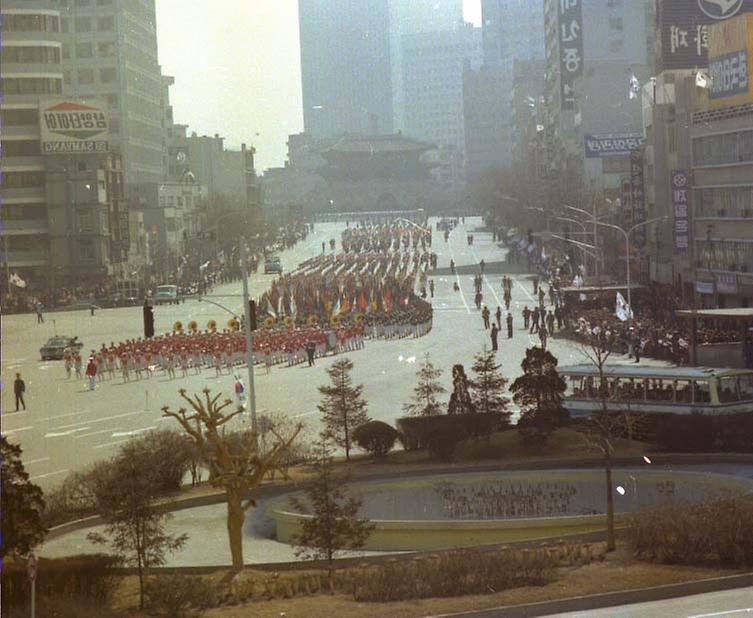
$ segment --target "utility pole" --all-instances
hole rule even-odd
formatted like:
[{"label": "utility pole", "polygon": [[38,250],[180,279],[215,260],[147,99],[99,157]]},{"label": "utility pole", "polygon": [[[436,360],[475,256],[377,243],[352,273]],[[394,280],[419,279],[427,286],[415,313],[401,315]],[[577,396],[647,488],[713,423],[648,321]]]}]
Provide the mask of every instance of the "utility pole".
[{"label": "utility pole", "polygon": [[249,297],[248,284],[247,261],[247,251],[245,238],[240,237],[240,253],[243,288],[243,300],[245,320],[244,326],[246,342],[246,358],[248,366],[249,398],[249,405],[251,414],[252,428],[255,432],[257,430],[256,397],[254,379],[253,338],[251,328],[251,321]]}]

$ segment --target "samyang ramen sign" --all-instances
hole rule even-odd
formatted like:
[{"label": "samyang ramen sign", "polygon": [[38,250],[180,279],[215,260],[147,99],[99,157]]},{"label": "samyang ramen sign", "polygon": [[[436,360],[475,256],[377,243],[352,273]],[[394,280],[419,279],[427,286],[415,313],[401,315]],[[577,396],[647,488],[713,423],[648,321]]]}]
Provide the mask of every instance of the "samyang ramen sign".
[{"label": "samyang ramen sign", "polygon": [[108,148],[108,124],[105,112],[97,106],[70,101],[56,101],[40,105],[40,122],[42,150],[43,154],[69,154],[106,152]]}]

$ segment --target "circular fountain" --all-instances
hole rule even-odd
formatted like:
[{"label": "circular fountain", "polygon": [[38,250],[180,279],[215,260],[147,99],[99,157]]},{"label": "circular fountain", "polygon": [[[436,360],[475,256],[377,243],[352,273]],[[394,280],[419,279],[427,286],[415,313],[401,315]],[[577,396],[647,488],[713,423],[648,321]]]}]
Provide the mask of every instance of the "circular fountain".
[{"label": "circular fountain", "polygon": [[[376,526],[364,548],[371,550],[427,550],[546,538],[605,529],[606,492],[605,473],[600,469],[582,470],[501,471],[416,477],[396,480],[353,483],[347,486],[346,493],[362,500],[361,514]],[[711,473],[642,469],[614,469],[611,490],[613,494],[618,523],[623,522],[628,514],[643,508],[675,501],[697,501],[719,492],[753,493],[753,479]],[[290,543],[300,529],[301,523],[308,515],[296,512],[291,505],[292,493],[268,502],[266,512],[275,522],[277,540]]]}]

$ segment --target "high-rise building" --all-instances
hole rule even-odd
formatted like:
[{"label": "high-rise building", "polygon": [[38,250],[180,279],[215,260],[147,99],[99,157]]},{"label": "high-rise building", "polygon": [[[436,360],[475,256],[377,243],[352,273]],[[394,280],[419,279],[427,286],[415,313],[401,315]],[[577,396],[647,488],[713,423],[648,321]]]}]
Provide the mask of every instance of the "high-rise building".
[{"label": "high-rise building", "polygon": [[463,108],[463,67],[477,69],[481,62],[481,30],[466,23],[462,28],[402,36],[403,99],[404,115],[403,132],[412,137],[440,145],[457,147],[462,150],[465,142]]},{"label": "high-rise building", "polygon": [[[483,64],[481,70],[475,71],[471,68],[466,71],[464,82],[467,169],[469,178],[473,178],[492,166],[509,167],[512,163],[513,141],[513,74],[516,61],[536,61],[544,58],[544,24],[542,3],[523,0],[482,0],[482,30]],[[543,72],[539,77],[543,83]]]},{"label": "high-rise building", "polygon": [[395,129],[406,130],[405,119],[405,104],[411,104],[406,98],[403,77],[403,51],[402,40],[404,36],[417,34],[455,30],[463,26],[463,0],[391,0],[389,9],[390,37],[391,78],[393,115],[393,125]]},{"label": "high-rise building", "polygon": [[163,112],[161,104],[163,85],[158,62],[155,10],[155,0],[60,0],[60,23],[64,77],[64,94],[85,100],[91,97],[99,97],[107,102],[110,120],[111,146],[122,153],[125,169],[126,192],[129,184],[157,182],[163,180]]},{"label": "high-rise building", "polygon": [[393,119],[391,77],[389,19],[389,0],[370,0],[366,2],[354,2],[350,0],[299,0],[299,16],[303,110],[305,131],[315,138],[325,138],[340,135],[345,132],[377,134],[391,132]]},{"label": "high-rise building", "polygon": [[3,251],[1,257],[3,264],[3,279],[6,283],[12,273],[38,284],[39,278],[47,275],[50,259],[44,158],[41,152],[40,141],[39,102],[41,97],[61,96],[63,79],[59,33],[60,12],[53,3],[42,0],[35,2],[7,0],[2,3],[2,49],[0,53],[0,89],[2,96],[0,103],[0,119],[2,123],[2,158],[0,162],[0,189],[2,193],[1,210]]}]

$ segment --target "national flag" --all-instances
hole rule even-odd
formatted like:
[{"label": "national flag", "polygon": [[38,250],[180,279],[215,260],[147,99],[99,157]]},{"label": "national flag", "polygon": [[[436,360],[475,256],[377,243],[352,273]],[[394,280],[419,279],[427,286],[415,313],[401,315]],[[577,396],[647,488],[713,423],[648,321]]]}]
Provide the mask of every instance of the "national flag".
[{"label": "national flag", "polygon": [[633,317],[632,314],[632,310],[626,302],[624,298],[620,292],[616,292],[616,309],[615,313],[619,320],[624,322]]},{"label": "national flag", "polygon": [[632,74],[629,83],[629,97],[631,100],[636,98],[640,93],[641,87],[640,83],[635,74]]},{"label": "national flag", "polygon": [[27,284],[17,273],[12,273],[9,278],[10,283],[16,286],[21,288],[25,288]]},{"label": "national flag", "polygon": [[711,88],[713,81],[711,77],[705,71],[698,70],[696,73],[696,86],[702,88]]}]

